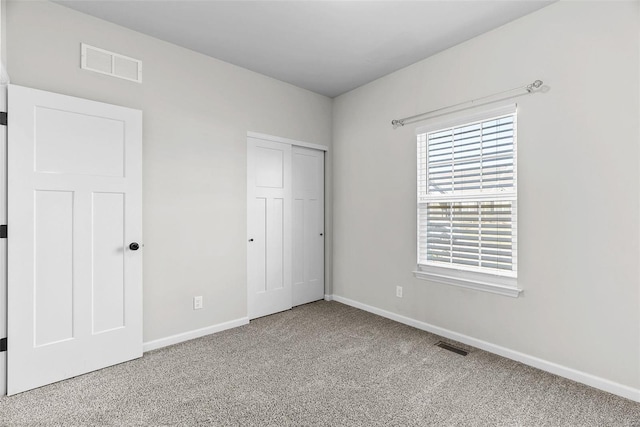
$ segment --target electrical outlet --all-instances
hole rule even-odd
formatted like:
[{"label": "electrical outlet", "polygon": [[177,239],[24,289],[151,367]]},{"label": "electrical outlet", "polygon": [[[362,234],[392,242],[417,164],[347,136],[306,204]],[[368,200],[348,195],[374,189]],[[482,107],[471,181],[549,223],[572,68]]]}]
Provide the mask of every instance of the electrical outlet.
[{"label": "electrical outlet", "polygon": [[203,297],[201,296],[195,296],[193,300],[193,308],[194,310],[198,310],[203,308]]},{"label": "electrical outlet", "polygon": [[400,298],[404,297],[403,296],[403,288],[400,286],[396,286],[396,296]]}]

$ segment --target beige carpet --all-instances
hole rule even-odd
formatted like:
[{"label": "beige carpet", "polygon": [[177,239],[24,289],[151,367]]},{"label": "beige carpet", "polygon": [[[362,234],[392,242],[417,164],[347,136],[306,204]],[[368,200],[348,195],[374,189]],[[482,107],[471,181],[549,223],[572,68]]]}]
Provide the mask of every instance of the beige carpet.
[{"label": "beige carpet", "polygon": [[620,426],[640,426],[640,404],[474,349],[465,357],[434,346],[440,337],[334,302],[317,302],[253,321],[249,325],[148,353],[140,359],[11,397],[0,398],[0,426],[83,426],[102,425],[125,426],[201,425],[224,426]]}]

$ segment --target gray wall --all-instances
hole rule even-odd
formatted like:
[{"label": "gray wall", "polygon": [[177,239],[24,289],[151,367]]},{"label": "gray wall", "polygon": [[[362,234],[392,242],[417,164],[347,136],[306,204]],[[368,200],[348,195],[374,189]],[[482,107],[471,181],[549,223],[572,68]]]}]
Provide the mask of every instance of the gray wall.
[{"label": "gray wall", "polygon": [[[638,2],[560,2],[334,99],[334,294],[637,389],[640,385],[639,204],[639,6]],[[551,91],[518,99],[518,195],[519,285],[525,293],[517,299],[415,279],[411,273],[416,267],[416,154],[415,129],[422,123],[393,130],[389,121],[522,85],[542,78]],[[395,298],[395,285],[404,286],[404,298]]]},{"label": "gray wall", "polygon": [[[252,131],[331,146],[331,99],[313,93],[47,2],[12,2],[7,3],[7,62],[12,83],[144,110],[143,175],[144,269],[144,338],[145,342],[237,319],[246,316],[246,132]],[[79,69],[81,42],[140,59],[143,63],[143,84],[138,84]],[[192,310],[192,297],[204,295],[204,310]],[[328,155],[328,177],[331,169],[331,150]],[[330,223],[327,232],[330,246]]]}]

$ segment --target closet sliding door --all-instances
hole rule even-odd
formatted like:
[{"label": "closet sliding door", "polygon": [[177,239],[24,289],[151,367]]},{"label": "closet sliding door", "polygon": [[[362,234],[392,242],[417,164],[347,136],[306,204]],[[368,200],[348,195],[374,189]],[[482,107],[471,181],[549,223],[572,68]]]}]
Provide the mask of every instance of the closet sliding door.
[{"label": "closet sliding door", "polygon": [[293,159],[293,277],[292,285],[293,289],[293,306],[316,301],[324,298],[324,152],[319,150],[297,147],[293,147],[292,153]]},{"label": "closet sliding door", "polygon": [[301,147],[278,138],[268,139],[250,137],[248,138],[247,165],[247,265],[248,317],[252,319],[286,310],[294,306],[322,299],[324,295],[324,151]]},{"label": "closet sliding door", "polygon": [[292,228],[291,211],[291,145],[257,139],[249,138],[247,164],[248,169],[247,204],[247,241],[248,317],[251,319],[290,309],[292,305],[291,274],[291,232]]}]

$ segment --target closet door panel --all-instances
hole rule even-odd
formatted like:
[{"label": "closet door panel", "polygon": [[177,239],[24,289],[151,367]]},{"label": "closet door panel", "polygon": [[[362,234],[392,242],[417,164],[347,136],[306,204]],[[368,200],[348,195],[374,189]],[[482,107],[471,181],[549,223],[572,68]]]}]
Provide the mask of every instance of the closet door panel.
[{"label": "closet door panel", "polygon": [[298,147],[293,147],[292,157],[293,167],[293,224],[294,236],[293,269],[295,273],[293,283],[293,306],[324,299],[324,151]]}]

